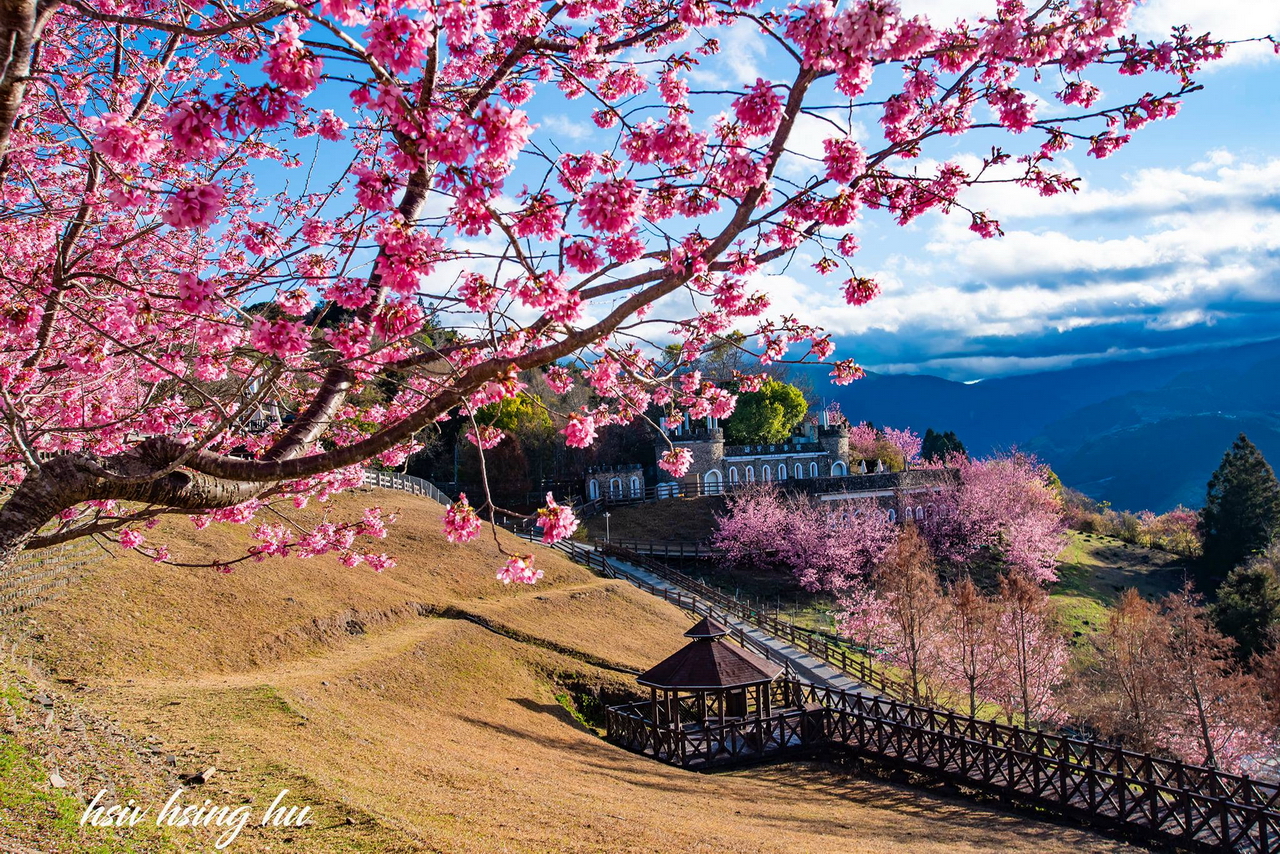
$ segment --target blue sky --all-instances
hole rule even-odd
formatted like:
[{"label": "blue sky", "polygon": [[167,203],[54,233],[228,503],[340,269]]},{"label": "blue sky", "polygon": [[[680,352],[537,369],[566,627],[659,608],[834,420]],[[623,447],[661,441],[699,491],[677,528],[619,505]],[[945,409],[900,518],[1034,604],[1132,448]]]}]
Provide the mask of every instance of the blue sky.
[{"label": "blue sky", "polygon": [[[1198,76],[1205,89],[1186,98],[1180,116],[1139,130],[1132,144],[1103,162],[1087,157],[1081,146],[1063,155],[1070,171],[1082,178],[1080,194],[1043,199],[1034,191],[1007,184],[976,188],[960,200],[1000,219],[1007,236],[985,241],[970,232],[968,214],[928,214],[904,229],[877,212],[866,213],[854,227],[863,248],[856,259],[858,272],[881,281],[883,294],[862,308],[845,305],[837,277],[821,278],[811,267],[818,254],[803,248],[788,264],[777,263],[756,283],[771,294],[774,314],[795,314],[834,333],[840,358],[852,357],[871,370],[933,374],[964,381],[1106,360],[1172,353],[1280,337],[1280,58],[1265,44],[1238,46]],[[1162,40],[1177,22],[1230,40],[1280,33],[1280,0],[1146,0],[1130,25],[1144,39]],[[602,132],[590,122],[587,99],[567,103],[552,87],[525,106],[538,127],[532,141],[548,150],[606,150],[617,141],[616,132]],[[737,87],[778,71],[764,37],[748,26],[717,32],[725,50],[690,75],[695,88]],[[924,163],[951,160],[976,166],[978,154],[1005,142],[1015,154],[1034,148],[1041,139],[993,132],[939,139],[924,152]],[[907,14],[925,13],[938,25],[992,11],[996,0],[899,0]],[[1176,88],[1174,79],[1159,74],[1129,78],[1089,74],[1111,99]],[[834,132],[819,120],[804,117],[791,148],[820,159],[822,138]],[[855,113],[849,131],[872,147],[879,138],[878,107]],[[546,165],[526,152],[505,192],[539,181]],[[791,156],[779,165],[779,179],[805,179],[815,162]],[[457,247],[501,253],[500,235],[452,241]],[[726,104],[722,95],[694,102],[704,128]],[[882,68],[867,99],[892,93],[898,73]],[[475,263],[463,260],[444,264],[432,280],[446,281]],[[444,203],[436,198],[431,213],[444,213]]]},{"label": "blue sky", "polygon": [[[1007,236],[986,242],[969,233],[967,215],[929,214],[904,229],[883,218],[865,216],[860,226],[860,266],[883,282],[883,296],[861,308],[843,306],[836,291],[797,263],[766,281],[777,307],[819,321],[837,336],[841,353],[876,371],[930,373],[961,380],[1059,368],[1101,360],[1180,352],[1280,336],[1280,60],[1267,45],[1241,46],[1199,77],[1206,89],[1188,97],[1178,118],[1143,128],[1130,146],[1103,162],[1086,157],[1079,147],[1065,156],[1083,182],[1080,194],[1043,200],[1033,191],[1007,185],[974,189],[967,200],[999,217]],[[1152,0],[1139,11],[1132,29],[1154,39],[1178,21],[1229,39],[1280,32],[1280,3],[1264,0]],[[937,23],[982,10],[988,3],[966,0],[906,0],[903,10],[926,12]],[[961,158],[985,150],[991,140],[964,137],[952,151],[931,153],[938,159]],[[1167,86],[1166,79],[1139,77],[1140,87]],[[1094,79],[1108,92],[1126,83]]]}]

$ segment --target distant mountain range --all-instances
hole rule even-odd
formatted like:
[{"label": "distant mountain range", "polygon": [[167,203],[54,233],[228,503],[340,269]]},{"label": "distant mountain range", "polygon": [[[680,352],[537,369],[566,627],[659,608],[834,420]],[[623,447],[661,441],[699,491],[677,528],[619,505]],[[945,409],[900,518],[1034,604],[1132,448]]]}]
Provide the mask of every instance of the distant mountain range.
[{"label": "distant mountain range", "polygon": [[1274,466],[1280,467],[1280,339],[1255,344],[986,380],[968,385],[928,375],[871,375],[846,387],[830,386],[821,374],[812,376],[817,394],[839,402],[849,420],[916,429],[954,430],[972,453],[980,455],[1014,447],[1033,452],[1053,467],[1064,483],[1119,509],[1165,511],[1180,503],[1197,508],[1202,503],[1208,478],[1237,434],[1244,431]]}]

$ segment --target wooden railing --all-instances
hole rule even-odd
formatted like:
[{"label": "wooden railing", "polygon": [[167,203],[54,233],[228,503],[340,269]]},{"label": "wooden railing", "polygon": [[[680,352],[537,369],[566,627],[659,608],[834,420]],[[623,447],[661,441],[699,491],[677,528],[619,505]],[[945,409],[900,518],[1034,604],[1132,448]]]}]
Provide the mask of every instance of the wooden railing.
[{"label": "wooden railing", "polygon": [[[798,708],[759,721],[739,720],[679,730],[654,726],[643,703],[609,709],[606,719],[610,741],[687,768],[753,761],[784,754],[792,747],[824,742],[828,747],[852,752],[1097,824],[1136,833],[1153,840],[1206,850],[1273,854],[1280,849],[1280,787],[1243,776],[1151,756],[1110,745],[997,723],[891,699],[786,680],[780,683]],[[821,721],[812,719],[820,706]]]},{"label": "wooden railing", "polygon": [[807,652],[875,690],[899,697],[909,697],[911,693],[908,686],[900,680],[874,666],[868,652],[826,633],[796,626],[761,608],[755,607],[651,558],[626,549],[617,544],[597,541],[596,545],[601,552],[637,566],[703,599],[723,612]]},{"label": "wooden railing", "polygon": [[691,559],[711,559],[719,554],[709,543],[703,542],[667,541],[663,542],[616,539],[609,539],[608,544],[636,554],[657,557]]},{"label": "wooden railing", "polygon": [[[580,543],[562,539],[553,546],[576,562],[596,570],[607,577],[627,581],[644,591],[667,601],[694,616],[708,616],[719,619],[722,615],[713,606],[696,595],[656,586],[624,573],[611,563],[603,554]],[[729,627],[730,638],[741,646],[761,656],[782,666],[787,677],[794,676],[794,666],[790,659],[752,637],[736,627]]]}]

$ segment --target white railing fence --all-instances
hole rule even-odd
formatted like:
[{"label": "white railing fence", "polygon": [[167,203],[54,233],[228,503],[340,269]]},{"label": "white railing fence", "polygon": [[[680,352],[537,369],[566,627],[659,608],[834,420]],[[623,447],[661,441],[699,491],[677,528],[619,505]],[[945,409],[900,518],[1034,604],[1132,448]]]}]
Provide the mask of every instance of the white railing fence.
[{"label": "white railing fence", "polygon": [[454,501],[428,481],[418,477],[400,473],[375,470],[365,470],[365,485],[384,488],[401,490],[415,495],[426,496],[447,507]]}]

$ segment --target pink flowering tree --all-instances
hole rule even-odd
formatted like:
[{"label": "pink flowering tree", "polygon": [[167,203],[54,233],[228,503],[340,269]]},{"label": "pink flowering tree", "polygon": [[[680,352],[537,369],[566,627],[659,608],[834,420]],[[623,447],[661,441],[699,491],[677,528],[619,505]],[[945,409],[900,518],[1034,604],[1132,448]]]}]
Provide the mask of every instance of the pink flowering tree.
[{"label": "pink flowering tree", "polygon": [[[789,316],[770,318],[757,278],[805,244],[850,303],[865,303],[879,288],[854,268],[859,211],[878,211],[904,225],[932,209],[965,217],[984,238],[1001,233],[995,213],[966,207],[964,189],[987,181],[1015,181],[1047,195],[1076,190],[1061,155],[1078,144],[1092,157],[1111,156],[1145,123],[1174,115],[1199,66],[1221,55],[1222,44],[1177,30],[1164,43],[1142,44],[1124,33],[1135,0],[994,2],[987,17],[947,26],[901,15],[891,0],[763,5],[753,0],[635,0],[370,3],[348,0],[182,3],[165,0],[5,0],[0,21],[0,241],[0,462],[7,487],[0,512],[0,563],[25,550],[95,535],[145,550],[142,527],[165,514],[244,524],[359,484],[365,464],[400,465],[423,432],[521,392],[523,371],[577,365],[558,379],[590,386],[590,404],[557,415],[568,445],[588,446],[602,426],[638,420],[653,405],[673,416],[729,416],[734,397],[684,367],[731,330],[745,331],[762,361],[833,359],[830,336]],[[761,30],[769,47],[769,79],[737,80],[720,46],[735,26]],[[343,525],[285,536],[259,525],[263,545],[362,558]],[[1149,92],[1131,100],[1104,100],[1099,85],[1115,73],[1152,76]],[[977,169],[943,160],[957,136],[980,130],[988,155]],[[595,135],[558,134],[550,117],[574,106],[596,124]],[[801,122],[829,129],[818,159],[799,147]],[[529,555],[512,555],[504,579],[536,579]],[[475,535],[465,505],[454,514],[453,538]],[[861,370],[850,360],[830,362],[836,381],[852,381]],[[689,455],[671,449],[659,464],[680,477]],[[876,139],[853,139],[864,117],[882,129]],[[481,451],[502,438],[468,424]],[[549,507],[551,537],[571,527]],[[806,177],[778,168],[810,158]],[[1059,102],[1041,113],[1036,88]],[[487,496],[475,509],[492,519]]]},{"label": "pink flowering tree", "polygon": [[895,456],[901,459],[904,465],[912,465],[921,459],[922,442],[921,436],[909,428],[901,429],[886,427],[882,432],[883,440],[893,449]]},{"label": "pink flowering tree", "polygon": [[725,515],[717,517],[717,528],[711,540],[713,546],[727,562],[735,565],[767,569],[775,569],[786,565],[788,550],[786,544],[794,527],[794,512],[789,501],[773,483],[761,483],[740,488],[729,495]]},{"label": "pink flowering tree", "polygon": [[898,532],[883,510],[871,501],[820,502],[803,495],[788,495],[771,482],[741,488],[729,496],[726,515],[719,517],[712,543],[726,561],[737,565],[790,571],[807,591],[829,591],[838,595],[864,582],[875,566],[889,554]]},{"label": "pink flowering tree", "polygon": [[851,458],[871,461],[880,460],[889,470],[900,471],[911,465],[919,462],[921,457],[922,441],[919,435],[909,428],[903,429],[888,427],[879,430],[867,422],[863,422],[850,429],[849,445]]},{"label": "pink flowering tree", "polygon": [[856,426],[850,428],[849,443],[850,455],[852,459],[872,460],[878,458],[880,437],[878,432],[873,426],[866,422],[861,422]]},{"label": "pink flowering tree", "polygon": [[956,566],[992,559],[1043,584],[1056,579],[1056,560],[1065,544],[1065,515],[1059,488],[1050,471],[1031,456],[1015,453],[977,461],[956,454],[947,464],[958,471],[957,481],[932,499],[937,511],[923,529],[937,557]]}]

